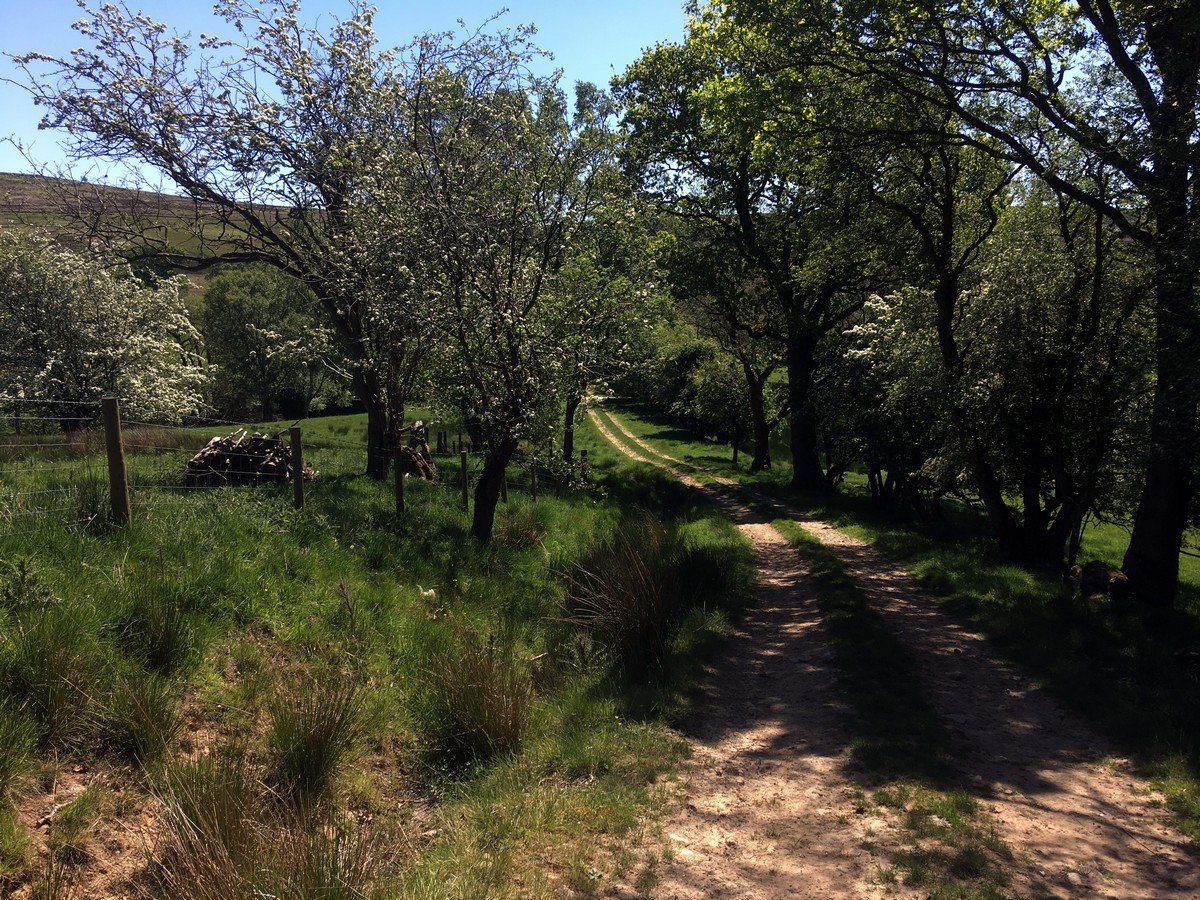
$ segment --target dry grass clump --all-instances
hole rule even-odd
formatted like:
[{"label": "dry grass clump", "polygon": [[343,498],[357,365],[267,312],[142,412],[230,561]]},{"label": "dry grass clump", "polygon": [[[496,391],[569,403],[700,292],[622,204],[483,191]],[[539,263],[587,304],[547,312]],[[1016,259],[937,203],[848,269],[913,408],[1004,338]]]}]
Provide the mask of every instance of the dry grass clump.
[{"label": "dry grass clump", "polygon": [[166,772],[159,792],[165,811],[166,833],[153,858],[149,878],[164,895],[181,900],[224,900],[241,897],[319,897],[333,900],[391,896],[390,883],[398,853],[390,834],[356,827],[326,806],[300,812],[284,803],[258,777],[248,758],[235,752],[226,752],[192,762],[177,764]]}]

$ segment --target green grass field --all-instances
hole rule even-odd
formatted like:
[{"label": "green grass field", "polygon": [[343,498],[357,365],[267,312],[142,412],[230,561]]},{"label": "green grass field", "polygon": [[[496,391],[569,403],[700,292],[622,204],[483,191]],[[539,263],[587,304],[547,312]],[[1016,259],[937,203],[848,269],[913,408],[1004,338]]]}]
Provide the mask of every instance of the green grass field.
[{"label": "green grass field", "polygon": [[[365,480],[361,416],[303,422],[306,457],[319,472],[298,512],[287,487],[181,490],[182,466],[197,446],[226,428],[134,433],[129,449],[133,519],[125,529],[108,524],[104,464],[97,445],[31,448],[0,458],[0,492],[21,515],[0,518],[0,742],[0,894],[26,885],[42,897],[145,891],[160,896],[561,896],[565,885],[591,886],[652,871],[659,845],[644,827],[685,747],[668,725],[693,702],[699,661],[746,600],[753,575],[748,549],[729,522],[677,484],[619,460],[584,429],[592,480],[581,488],[544,484],[535,502],[515,479],[489,546],[472,540],[457,486],[407,480],[405,515],[396,517],[393,485]],[[124,832],[156,809],[153,841],[115,851],[104,835]],[[617,582],[633,567],[652,585],[687,584],[689,588],[634,596]],[[35,811],[65,804],[73,811],[40,831],[23,825]],[[337,882],[359,893],[321,893]]]}]

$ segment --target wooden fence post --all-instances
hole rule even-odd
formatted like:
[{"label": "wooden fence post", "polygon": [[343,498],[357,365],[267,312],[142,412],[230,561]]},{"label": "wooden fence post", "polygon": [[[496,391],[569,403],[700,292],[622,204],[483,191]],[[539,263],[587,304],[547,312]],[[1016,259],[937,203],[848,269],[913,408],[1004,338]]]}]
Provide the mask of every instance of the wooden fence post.
[{"label": "wooden fence post", "polygon": [[292,426],[289,430],[291,453],[293,489],[293,499],[294,507],[299,510],[304,508],[304,468],[301,430],[300,426]]},{"label": "wooden fence post", "polygon": [[460,450],[461,469],[462,479],[462,507],[465,512],[469,506],[468,463],[468,455],[466,450]]},{"label": "wooden fence post", "polygon": [[394,452],[395,488],[395,509],[398,516],[403,514],[405,510],[405,479],[402,470],[402,452],[403,448],[398,440]]},{"label": "wooden fence post", "polygon": [[105,397],[102,401],[102,407],[110,485],[111,509],[113,521],[120,526],[129,523],[131,513],[126,466],[122,440],[119,407],[117,397]]},{"label": "wooden fence post", "polygon": [[535,456],[531,460],[530,477],[531,475],[531,498],[534,503],[537,499],[537,461]]}]

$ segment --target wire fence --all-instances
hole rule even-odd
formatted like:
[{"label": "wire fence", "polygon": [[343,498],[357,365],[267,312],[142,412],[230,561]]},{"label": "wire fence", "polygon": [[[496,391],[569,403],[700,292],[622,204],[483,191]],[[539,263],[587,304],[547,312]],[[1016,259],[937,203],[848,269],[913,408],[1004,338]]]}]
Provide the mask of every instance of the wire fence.
[{"label": "wire fence", "polygon": [[[365,429],[342,423],[334,431],[317,420],[305,420],[298,434],[289,423],[266,424],[197,417],[177,426],[135,419],[117,423],[115,448],[109,431],[95,424],[104,418],[99,413],[89,417],[20,416],[25,426],[34,421],[56,425],[58,433],[30,434],[27,428],[0,435],[0,537],[30,534],[49,523],[70,529],[127,520],[130,503],[149,502],[150,495],[185,495],[220,488],[261,487],[272,482],[282,485],[296,481],[281,467],[282,477],[241,477],[263,462],[260,449],[246,449],[229,438],[239,435],[244,444],[265,438],[289,449],[299,436],[304,463],[312,467],[314,479],[293,492],[295,503],[302,506],[302,495],[366,471],[369,451],[365,439]],[[588,479],[586,452],[573,464],[556,459],[550,446],[544,455],[521,451],[509,463],[501,490],[505,500],[509,491],[533,496],[579,489]],[[432,484],[465,498],[479,481],[486,457],[460,435],[440,430],[430,433],[433,445],[415,448],[436,470]],[[188,477],[198,453],[220,441],[219,454],[222,470],[234,474],[197,480]],[[390,449],[375,457],[373,469],[388,471],[395,480],[398,456]],[[121,464],[121,485],[113,481],[115,460]],[[403,485],[396,490],[398,512],[403,508]],[[125,513],[118,511],[123,493]]]}]

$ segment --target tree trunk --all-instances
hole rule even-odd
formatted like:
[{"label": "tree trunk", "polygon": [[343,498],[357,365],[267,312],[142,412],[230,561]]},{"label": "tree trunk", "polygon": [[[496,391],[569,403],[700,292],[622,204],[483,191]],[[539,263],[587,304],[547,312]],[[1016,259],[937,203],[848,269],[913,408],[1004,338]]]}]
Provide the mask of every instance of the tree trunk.
[{"label": "tree trunk", "polygon": [[562,448],[562,459],[566,462],[572,462],[574,455],[575,419],[582,401],[582,396],[573,395],[567,398],[564,419],[564,426]]},{"label": "tree trunk", "polygon": [[367,417],[367,460],[366,475],[375,480],[387,480],[394,441],[395,422],[390,417],[386,399],[377,378],[368,371],[358,369],[352,377],[352,387],[356,396],[365,406]]},{"label": "tree trunk", "polygon": [[754,449],[750,472],[756,472],[771,468],[769,440],[771,430],[766,418],[765,405],[765,379],[758,376],[750,365],[743,361],[743,369],[746,380],[751,414],[754,444]]},{"label": "tree trunk", "polygon": [[[1179,557],[1193,490],[1193,473],[1197,450],[1197,407],[1200,394],[1200,377],[1196,362],[1200,347],[1200,317],[1194,285],[1200,254],[1188,232],[1185,210],[1158,210],[1156,217],[1160,229],[1155,242],[1156,283],[1156,373],[1145,484],[1136,509],[1130,543],[1122,566],[1142,601],[1169,609],[1173,604],[1178,582]],[[1172,222],[1167,212],[1178,215]]]},{"label": "tree trunk", "polygon": [[472,530],[473,536],[483,542],[490,541],[493,533],[495,513],[503,487],[506,470],[513,452],[506,447],[496,452],[488,451],[476,488]]},{"label": "tree trunk", "polygon": [[820,459],[816,424],[812,401],[814,358],[814,348],[811,341],[803,338],[789,342],[787,357],[787,369],[790,412],[789,416],[791,453],[793,468],[791,486],[802,491],[825,491],[829,487]]}]

